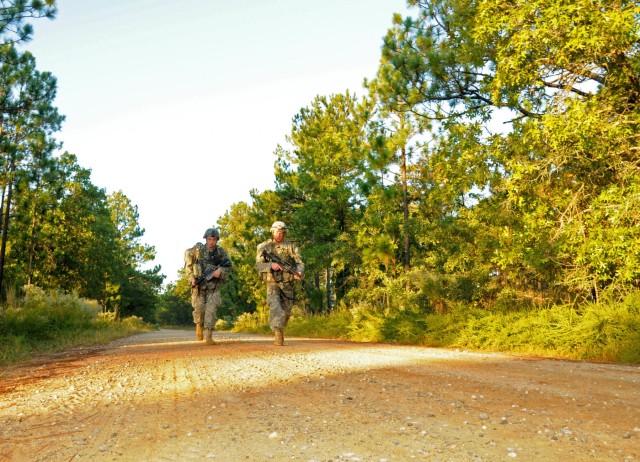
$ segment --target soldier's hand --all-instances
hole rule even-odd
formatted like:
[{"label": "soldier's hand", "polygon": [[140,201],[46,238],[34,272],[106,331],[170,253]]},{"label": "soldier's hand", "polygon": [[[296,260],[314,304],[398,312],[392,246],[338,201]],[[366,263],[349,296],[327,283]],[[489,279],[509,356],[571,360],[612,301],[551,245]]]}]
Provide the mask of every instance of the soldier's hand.
[{"label": "soldier's hand", "polygon": [[274,271],[278,271],[282,270],[282,268],[278,263],[274,262],[272,262],[271,265],[271,269]]},{"label": "soldier's hand", "polygon": [[212,275],[213,278],[219,278],[221,276],[222,272],[223,271],[219,268],[215,270]]}]

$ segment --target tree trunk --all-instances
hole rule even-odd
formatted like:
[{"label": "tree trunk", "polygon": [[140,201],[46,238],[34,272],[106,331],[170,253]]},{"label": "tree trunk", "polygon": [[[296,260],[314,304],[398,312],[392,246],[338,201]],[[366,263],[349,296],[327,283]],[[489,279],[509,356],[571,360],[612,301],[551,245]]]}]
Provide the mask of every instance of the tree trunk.
[{"label": "tree trunk", "polygon": [[326,268],[325,270],[325,274],[326,302],[326,312],[327,314],[331,312],[332,308],[331,296],[330,275],[330,268]]},{"label": "tree trunk", "polygon": [[[406,146],[402,146],[401,151],[402,158],[401,163],[402,186],[403,198],[402,204],[403,206],[403,233],[404,267],[405,273],[409,272],[411,267],[410,264],[410,242],[409,219],[409,209],[407,171],[407,161]],[[406,293],[410,291],[410,281],[407,279],[405,286]]]},{"label": "tree trunk", "polygon": [[0,291],[3,286],[4,280],[4,273],[6,252],[8,231],[8,226],[9,222],[13,187],[13,173],[15,170],[15,160],[11,161],[10,168],[6,201],[4,205],[4,213],[2,217],[2,238],[0,248]]},{"label": "tree trunk", "polygon": [[33,269],[35,257],[36,226],[36,216],[35,211],[33,211],[30,234],[29,251],[28,264],[27,281],[27,285],[31,285],[33,282]]}]

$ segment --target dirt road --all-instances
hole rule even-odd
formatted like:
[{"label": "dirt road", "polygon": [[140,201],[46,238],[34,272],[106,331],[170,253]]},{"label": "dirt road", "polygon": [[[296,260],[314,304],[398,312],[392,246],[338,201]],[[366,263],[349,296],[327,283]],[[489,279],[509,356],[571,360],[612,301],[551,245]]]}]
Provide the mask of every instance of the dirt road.
[{"label": "dirt road", "polygon": [[276,460],[329,461],[575,461],[640,461],[640,367],[534,359],[438,349],[288,338],[285,347],[273,347],[270,338],[228,333],[215,333],[217,344],[208,347],[194,339],[194,332],[162,330],[121,340],[99,350],[71,352],[0,372],[0,461],[267,461]]}]

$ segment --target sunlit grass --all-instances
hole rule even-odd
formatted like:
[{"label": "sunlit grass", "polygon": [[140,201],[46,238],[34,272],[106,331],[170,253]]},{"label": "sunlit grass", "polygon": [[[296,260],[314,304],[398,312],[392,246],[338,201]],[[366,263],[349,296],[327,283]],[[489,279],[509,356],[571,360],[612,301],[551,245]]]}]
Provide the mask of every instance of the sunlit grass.
[{"label": "sunlit grass", "polygon": [[579,307],[567,306],[557,306],[546,309],[507,313],[493,313],[481,318],[473,318],[458,334],[456,345],[479,350],[505,351],[550,357],[634,363],[640,362],[640,294],[631,294],[623,302],[612,302],[590,303]]},{"label": "sunlit grass", "polygon": [[32,286],[23,300],[8,307],[3,307],[0,311],[0,366],[28,360],[40,354],[54,353],[77,347],[87,347],[102,344],[140,332],[154,329],[143,322],[141,318],[133,317],[122,319],[117,318],[114,313],[102,313],[96,302],[79,298],[72,294],[66,294],[56,291],[46,292]]},{"label": "sunlit grass", "polygon": [[[534,356],[629,363],[640,363],[640,292],[633,292],[621,301],[604,301],[576,306],[557,306],[539,309],[490,311],[462,306],[455,307],[443,316],[419,310],[377,310],[365,304],[341,307],[328,314],[309,315],[297,307],[293,312],[285,334],[292,336],[349,340],[359,342],[377,342],[523,354]],[[31,291],[20,306],[3,307],[0,311],[0,365],[23,361],[43,353],[54,353],[77,347],[105,344],[113,340],[154,329],[137,317],[119,319],[112,313],[101,313],[96,303],[67,294],[36,290]],[[270,334],[268,311],[242,314],[233,325],[232,331],[259,334]],[[221,321],[218,330],[230,329],[230,324]]]},{"label": "sunlit grass", "polygon": [[[576,306],[557,306],[546,308],[495,312],[462,306],[456,307],[446,314],[440,315],[410,309],[380,311],[363,304],[350,307],[342,307],[326,315],[307,315],[295,310],[286,331],[287,335],[317,338],[330,338],[364,342],[378,342],[513,353],[544,357],[629,363],[640,363],[640,292],[633,292],[621,301],[604,301]],[[270,332],[265,314],[246,314],[233,326],[236,332],[259,333]]]}]

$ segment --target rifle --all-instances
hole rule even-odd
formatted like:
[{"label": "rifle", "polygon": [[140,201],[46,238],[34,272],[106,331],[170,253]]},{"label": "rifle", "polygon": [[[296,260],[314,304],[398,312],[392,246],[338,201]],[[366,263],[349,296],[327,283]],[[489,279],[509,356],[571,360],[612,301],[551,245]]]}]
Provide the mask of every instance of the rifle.
[{"label": "rifle", "polygon": [[195,281],[194,286],[199,286],[202,282],[209,281],[213,278],[213,274],[218,268],[222,267],[226,268],[232,266],[230,259],[225,259],[218,265],[214,267],[211,267],[205,271],[203,275]]},{"label": "rifle", "polygon": [[286,271],[303,279],[303,275],[296,270],[295,266],[288,262],[283,260],[278,256],[263,249],[261,256],[267,262],[273,262],[277,263],[282,267],[284,271]]}]

